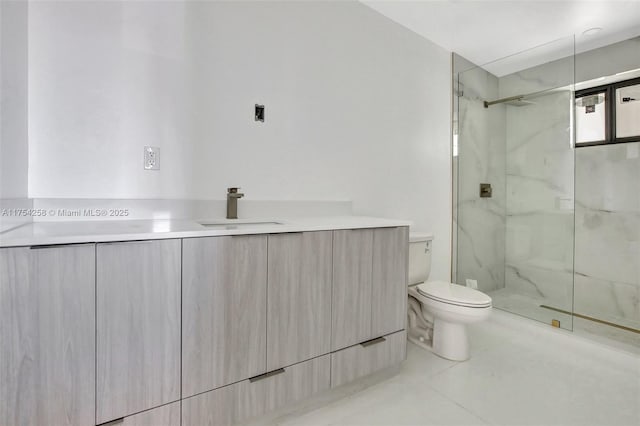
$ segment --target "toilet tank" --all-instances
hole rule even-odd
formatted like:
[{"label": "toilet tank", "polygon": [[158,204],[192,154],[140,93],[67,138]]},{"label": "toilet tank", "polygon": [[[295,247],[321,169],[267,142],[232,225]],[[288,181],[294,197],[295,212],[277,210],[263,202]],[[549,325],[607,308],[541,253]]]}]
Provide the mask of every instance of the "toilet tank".
[{"label": "toilet tank", "polygon": [[412,285],[421,283],[427,280],[429,276],[431,268],[431,256],[433,235],[428,233],[411,232],[409,238],[409,277],[408,284]]}]

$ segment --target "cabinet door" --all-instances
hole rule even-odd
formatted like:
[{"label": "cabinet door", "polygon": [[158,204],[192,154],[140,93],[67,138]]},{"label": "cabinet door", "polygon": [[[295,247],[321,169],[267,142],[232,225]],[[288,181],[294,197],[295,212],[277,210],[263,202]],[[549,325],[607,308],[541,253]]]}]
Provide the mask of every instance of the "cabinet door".
[{"label": "cabinet door", "polygon": [[407,314],[408,227],[400,227],[396,228],[382,228],[374,230],[373,243],[372,307],[372,337],[377,337],[397,331],[405,329]]},{"label": "cabinet door", "polygon": [[332,350],[337,350],[366,340],[371,337],[371,294],[373,230],[365,229],[357,230],[339,230],[333,232],[333,264],[332,319]]},{"label": "cabinet door", "polygon": [[0,423],[10,425],[95,425],[95,246],[90,244],[29,249],[28,247],[0,249]]},{"label": "cabinet door", "polygon": [[268,288],[267,329],[267,371],[273,370],[300,362],[330,352],[331,306],[332,242],[332,231],[310,232],[278,234],[268,236]]},{"label": "cabinet door", "polygon": [[97,253],[97,423],[102,423],[175,401],[180,398],[180,239],[134,242],[98,244]]},{"label": "cabinet door", "polygon": [[192,238],[183,240],[183,397],[189,396],[264,373],[266,369],[267,235],[262,235]]}]

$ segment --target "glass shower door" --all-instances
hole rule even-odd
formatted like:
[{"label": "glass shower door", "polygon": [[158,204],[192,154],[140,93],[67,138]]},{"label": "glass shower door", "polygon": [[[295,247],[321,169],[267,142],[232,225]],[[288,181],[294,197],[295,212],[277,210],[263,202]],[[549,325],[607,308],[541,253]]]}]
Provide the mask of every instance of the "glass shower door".
[{"label": "glass shower door", "polygon": [[456,199],[455,236],[455,281],[463,286],[477,281],[478,289],[492,296],[495,307],[563,328],[572,329],[574,253],[574,136],[572,130],[573,104],[573,40],[563,40],[529,51],[481,67],[471,67],[457,73],[457,156],[454,161]]}]

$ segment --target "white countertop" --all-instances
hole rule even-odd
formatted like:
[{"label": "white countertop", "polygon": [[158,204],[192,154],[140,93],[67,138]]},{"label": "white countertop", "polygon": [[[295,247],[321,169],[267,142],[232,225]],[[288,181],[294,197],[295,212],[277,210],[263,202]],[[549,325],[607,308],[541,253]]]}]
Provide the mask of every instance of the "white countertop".
[{"label": "white countertop", "polygon": [[[265,234],[310,231],[407,226],[412,224],[406,221],[357,216],[328,216],[326,217],[292,218],[263,218],[241,219],[233,221],[223,219],[181,220],[132,220],[84,221],[34,222],[0,233],[0,247],[47,245],[161,239],[232,235]],[[199,223],[229,222],[229,229],[208,228]],[[246,225],[233,230],[233,224],[241,224],[250,222],[278,222],[279,224]]]}]

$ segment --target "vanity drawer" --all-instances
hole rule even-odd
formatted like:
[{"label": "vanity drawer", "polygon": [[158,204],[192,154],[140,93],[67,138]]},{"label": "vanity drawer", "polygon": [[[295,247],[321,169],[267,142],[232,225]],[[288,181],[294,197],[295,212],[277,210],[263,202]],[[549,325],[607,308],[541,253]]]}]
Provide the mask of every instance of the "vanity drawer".
[{"label": "vanity drawer", "polygon": [[325,355],[317,358],[230,385],[198,395],[183,400],[182,413],[182,426],[205,426],[232,425],[269,412],[293,402],[304,399],[316,393],[329,389],[330,385],[330,355]]},{"label": "vanity drawer", "polygon": [[123,418],[99,425],[101,426],[180,426],[180,401],[179,401],[164,405]]},{"label": "vanity drawer", "polygon": [[398,364],[406,358],[406,331],[402,330],[388,335],[349,347],[331,354],[331,388],[336,387],[354,380],[391,366]]}]

